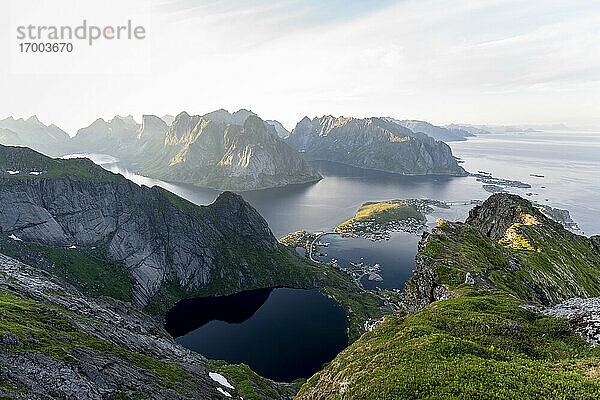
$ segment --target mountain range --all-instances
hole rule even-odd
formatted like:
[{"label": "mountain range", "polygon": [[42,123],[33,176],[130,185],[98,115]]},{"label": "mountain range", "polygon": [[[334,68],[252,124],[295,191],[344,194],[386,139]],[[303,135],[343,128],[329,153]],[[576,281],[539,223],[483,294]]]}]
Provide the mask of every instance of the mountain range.
[{"label": "mountain range", "polygon": [[369,118],[361,119],[341,117],[326,116],[312,119],[305,117],[295,127],[286,140],[290,145],[301,153],[309,160],[323,160],[337,162],[362,168],[378,170],[410,175],[440,174],[461,176],[467,173],[459,166],[448,145],[423,133],[416,133],[398,124],[382,118]]},{"label": "mountain range", "polygon": [[445,127],[433,125],[425,121],[411,120],[397,120],[389,118],[389,120],[407,128],[416,133],[418,132],[423,133],[439,141],[449,142],[450,141],[464,141],[468,137],[475,136],[467,130],[451,125]]},{"label": "mountain range", "polygon": [[53,124],[49,125],[44,124],[34,115],[26,120],[21,118],[17,119],[9,117],[0,121],[0,143],[7,145],[22,146],[29,147],[35,150],[46,152],[50,155],[58,155],[64,150],[64,146],[70,139],[69,135],[61,129]]},{"label": "mountain range", "polygon": [[244,109],[231,113],[223,108],[200,116],[183,112],[175,117],[167,115],[160,118],[153,115],[144,115],[140,125],[130,116],[116,116],[110,120],[98,119],[88,126],[80,129],[73,138],[54,125],[44,125],[35,116],[26,120],[9,118],[0,121],[0,144],[26,146],[50,156],[92,153],[106,154],[116,157],[131,171],[153,178],[224,190],[252,190],[318,181],[322,176],[304,160],[326,160],[344,163],[362,168],[375,169],[404,174],[434,174],[465,175],[464,171],[456,162],[449,147],[441,140],[462,140],[471,134],[467,130],[455,127],[438,127],[422,121],[399,121],[388,118],[373,118],[361,119],[338,117],[304,118],[291,133],[280,122],[273,120],[264,121],[251,111]]}]

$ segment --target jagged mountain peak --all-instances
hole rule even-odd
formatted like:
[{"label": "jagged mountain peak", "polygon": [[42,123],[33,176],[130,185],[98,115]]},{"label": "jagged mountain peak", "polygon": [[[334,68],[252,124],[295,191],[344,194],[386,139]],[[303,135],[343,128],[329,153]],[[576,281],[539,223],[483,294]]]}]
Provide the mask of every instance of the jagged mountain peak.
[{"label": "jagged mountain peak", "polygon": [[241,109],[232,113],[224,109],[220,109],[203,115],[202,118],[218,123],[242,125],[249,116],[256,116],[255,112],[245,109]]},{"label": "jagged mountain peak", "polygon": [[482,205],[477,206],[470,210],[469,215],[465,223],[475,227],[482,231],[484,234],[494,240],[498,240],[505,236],[507,229],[515,224],[528,223],[542,224],[548,227],[562,229],[558,223],[552,220],[545,215],[529,201],[517,195],[504,193],[491,195]]},{"label": "jagged mountain peak", "polygon": [[47,126],[46,125],[42,123],[36,115],[33,115],[27,119],[26,122],[37,125]]},{"label": "jagged mountain peak", "polygon": [[381,170],[404,174],[437,174],[463,175],[467,174],[457,163],[446,143],[438,142],[424,134],[415,133],[404,127],[377,117],[363,118],[324,116],[311,119],[304,118],[298,123],[286,140],[292,147],[301,152],[310,160],[323,160],[343,163],[363,168]]},{"label": "jagged mountain peak", "polygon": [[175,118],[175,116],[168,114],[166,114],[161,117],[161,118],[167,125],[171,125],[173,122]]},{"label": "jagged mountain peak", "polygon": [[142,115],[142,122],[140,126],[137,134],[137,138],[143,140],[157,135],[164,136],[168,130],[168,126],[166,122],[161,118],[155,115]]}]

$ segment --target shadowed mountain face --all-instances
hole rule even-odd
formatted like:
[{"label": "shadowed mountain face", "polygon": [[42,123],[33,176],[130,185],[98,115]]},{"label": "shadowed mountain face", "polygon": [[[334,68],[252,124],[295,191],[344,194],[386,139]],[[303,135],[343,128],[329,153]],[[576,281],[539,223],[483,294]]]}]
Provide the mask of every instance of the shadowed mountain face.
[{"label": "shadowed mountain face", "polygon": [[[70,149],[66,151],[103,153],[116,156],[120,156],[124,154],[128,151],[132,151],[136,142],[139,126],[131,116],[125,117],[116,116],[108,122],[103,119],[98,119],[89,126],[85,128],[79,129],[75,137],[70,141],[69,145]],[[89,151],[84,149],[91,149]]]},{"label": "shadowed mountain face", "polygon": [[277,242],[264,219],[238,195],[225,191],[210,206],[196,206],[161,188],[140,187],[122,177],[108,172],[86,159],[52,159],[28,149],[0,146],[0,214],[1,250],[28,262],[44,260],[47,267],[90,294],[106,294],[132,301],[138,305],[155,307],[155,312],[161,312],[180,298],[202,292],[206,294],[226,294],[246,289],[276,286],[282,284],[312,288],[311,278],[293,272],[297,265],[288,253]]},{"label": "shadowed mountain face", "polygon": [[274,127],[277,134],[280,138],[285,139],[290,135],[290,133],[279,121],[273,120],[267,120],[266,123],[273,126]]},{"label": "shadowed mountain face", "polygon": [[[215,297],[204,297],[192,299],[186,299],[179,302],[165,315],[165,328],[175,338],[182,336],[200,327],[213,320],[218,319],[230,323],[240,323],[252,317],[256,312],[268,299],[273,289],[271,288],[265,288],[237,293],[229,296]],[[202,310],[201,314],[196,310]]]},{"label": "shadowed mountain face", "polygon": [[415,133],[397,124],[378,118],[357,119],[351,118],[326,116],[311,120],[306,117],[299,122],[286,140],[293,147],[299,151],[309,160],[322,160],[339,162],[363,168],[381,170],[397,173],[417,175],[433,174],[456,175],[465,175],[466,173],[457,163],[448,145],[421,133]]},{"label": "shadowed mountain face", "polygon": [[69,135],[55,125],[44,125],[35,115],[26,120],[22,119],[15,119],[10,117],[0,121],[0,143],[5,145],[24,146],[53,155],[61,154],[70,139]]}]

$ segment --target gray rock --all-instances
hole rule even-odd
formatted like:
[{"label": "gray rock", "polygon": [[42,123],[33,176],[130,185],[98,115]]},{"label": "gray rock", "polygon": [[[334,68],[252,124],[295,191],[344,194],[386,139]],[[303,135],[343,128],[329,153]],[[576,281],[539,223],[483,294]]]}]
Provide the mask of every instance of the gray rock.
[{"label": "gray rock", "polygon": [[305,116],[285,140],[294,148],[299,151],[309,160],[324,160],[342,163],[362,168],[379,170],[403,174],[415,175],[436,174],[465,176],[466,173],[453,156],[449,146],[422,133],[415,133],[397,124],[381,118],[371,118],[361,119],[325,116],[311,120]]},{"label": "gray rock", "polygon": [[[29,342],[27,351],[12,347],[22,342],[12,333],[0,333],[0,397],[34,400],[59,399],[107,400],[122,395],[133,397],[140,394],[145,398],[161,400],[182,399],[223,399],[218,392],[219,384],[210,379],[206,358],[179,345],[165,332],[160,323],[130,304],[108,298],[94,299],[87,297],[54,276],[0,254],[0,287],[4,297],[11,296],[27,304],[29,315],[17,315],[18,321],[13,321],[10,316],[0,316],[3,321],[20,323],[19,332],[29,329],[23,320],[36,323],[29,333],[40,335],[41,341]],[[290,399],[288,385],[256,377],[275,393],[269,399]],[[158,372],[161,368],[177,368],[183,376],[183,380],[176,381]],[[236,388],[228,390],[233,399],[241,399]],[[73,344],[71,337],[77,337],[77,343]],[[43,318],[35,314],[44,312]]]},{"label": "gray rock", "polygon": [[[143,308],[155,294],[168,283],[178,286],[192,293],[205,287],[217,279],[224,281],[231,280],[233,287],[241,288],[257,285],[256,279],[243,267],[245,260],[243,255],[249,248],[270,261],[262,267],[274,269],[271,275],[275,276],[279,266],[273,258],[278,245],[266,222],[257,211],[238,195],[230,192],[222,193],[211,205],[200,207],[186,201],[158,187],[140,187],[118,175],[111,174],[86,160],[52,160],[26,149],[19,149],[15,155],[14,148],[0,147],[0,153],[9,158],[14,155],[14,162],[37,155],[48,171],[61,171],[67,168],[86,170],[98,179],[70,176],[57,176],[43,175],[28,179],[0,174],[0,237],[13,246],[33,242],[47,246],[67,248],[73,246],[84,251],[95,248],[105,250],[106,260],[122,263],[130,274],[133,284],[133,302]],[[276,281],[264,282],[264,286],[277,285]],[[35,254],[26,259],[39,261]],[[18,242],[8,237],[16,237],[24,242]]]}]

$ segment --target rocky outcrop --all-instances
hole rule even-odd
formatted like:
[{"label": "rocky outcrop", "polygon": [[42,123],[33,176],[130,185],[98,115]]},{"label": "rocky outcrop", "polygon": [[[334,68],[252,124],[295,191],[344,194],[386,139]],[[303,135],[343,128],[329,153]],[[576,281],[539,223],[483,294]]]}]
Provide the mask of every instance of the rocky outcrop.
[{"label": "rocky outcrop", "polygon": [[[0,316],[0,397],[32,400],[65,399],[104,400],[122,398],[183,399],[240,399],[244,396],[255,395],[270,399],[290,399],[290,385],[277,383],[252,375],[244,388],[238,388],[234,381],[215,374],[206,358],[177,344],[157,322],[130,304],[108,298],[94,299],[85,296],[56,277],[0,254],[0,301],[2,305]],[[241,393],[240,389],[252,391],[256,387],[256,393]],[[219,383],[215,376],[225,383]]]},{"label": "rocky outcrop", "polygon": [[267,120],[264,122],[274,127],[277,135],[282,139],[286,139],[290,134],[290,133],[279,121],[273,120]]},{"label": "rocky outcrop", "polygon": [[286,140],[293,147],[310,160],[324,160],[338,162],[362,168],[380,170],[403,174],[417,175],[432,174],[455,175],[466,175],[464,169],[459,166],[448,145],[421,133],[415,133],[399,125],[380,118],[369,118],[363,119],[326,116],[311,120],[306,117],[301,120]]},{"label": "rocky outcrop", "polygon": [[573,297],[589,298],[600,295],[600,253],[597,249],[597,239],[576,235],[546,216],[530,202],[515,195],[497,194],[492,196],[481,205],[472,209],[465,223],[441,221],[429,234],[424,234],[419,246],[414,275],[407,281],[403,299],[404,306],[410,312],[416,312],[432,302],[457,295],[456,289],[464,283],[481,290],[505,290],[521,300],[547,305],[555,304]]},{"label": "rocky outcrop", "polygon": [[418,246],[419,250],[415,259],[415,265],[416,267],[410,280],[406,281],[406,286],[403,295],[403,304],[405,308],[409,313],[413,313],[423,308],[434,301],[448,299],[451,295],[447,287],[439,283],[439,277],[435,268],[430,268],[428,259],[422,252],[427,245],[429,233],[424,232],[421,240]]},{"label": "rocky outcrop", "polygon": [[570,319],[575,330],[588,342],[594,346],[600,345],[600,297],[591,298],[585,299],[576,297],[550,307],[535,310],[542,314],[560,318],[566,318]]},{"label": "rocky outcrop", "polygon": [[508,194],[490,196],[483,205],[477,206],[470,210],[469,216],[465,222],[470,225],[476,227],[488,237],[496,241],[500,240],[505,234],[507,229],[514,224],[520,222],[524,214],[532,215],[542,223],[546,224],[554,228],[559,228],[556,223],[544,215],[528,201],[516,195]]},{"label": "rocky outcrop", "polygon": [[[81,257],[100,254],[108,261],[122,265],[133,282],[132,298],[135,304],[144,307],[159,291],[164,296],[166,288],[177,288],[177,295],[164,302],[163,307],[187,294],[191,295],[203,290],[205,294],[234,292],[247,288],[265,287],[294,283],[293,270],[295,265],[285,251],[278,244],[264,219],[239,195],[228,192],[222,193],[210,206],[197,206],[161,188],[138,186],[122,177],[106,171],[85,159],[54,160],[25,148],[13,148],[1,146],[0,151],[0,169],[19,172],[12,175],[0,173],[0,233],[8,243],[31,250],[33,243],[52,248],[80,252]],[[40,174],[29,175],[32,170]],[[45,252],[39,249],[41,258]]]}]

